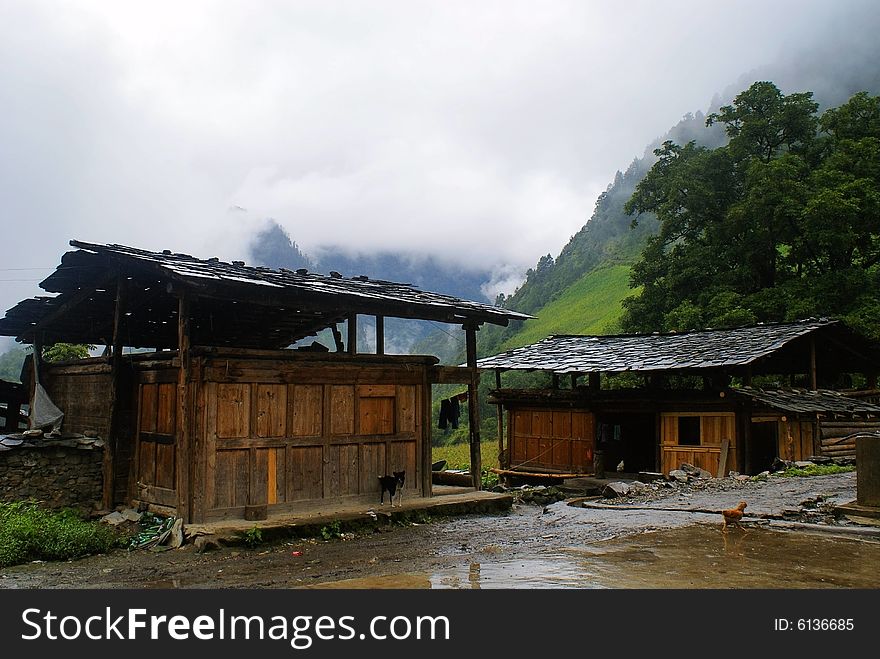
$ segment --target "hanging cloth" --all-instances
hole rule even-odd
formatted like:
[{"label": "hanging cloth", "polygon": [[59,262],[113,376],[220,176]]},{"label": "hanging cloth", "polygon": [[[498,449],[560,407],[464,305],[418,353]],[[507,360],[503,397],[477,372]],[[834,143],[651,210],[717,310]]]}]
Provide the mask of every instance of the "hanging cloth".
[{"label": "hanging cloth", "polygon": [[460,410],[459,397],[450,398],[449,405],[448,420],[449,420],[453,429],[457,429],[459,425]]},{"label": "hanging cloth", "polygon": [[59,432],[64,414],[54,404],[41,384],[35,383],[35,389],[33,407],[30,416],[31,429],[43,429],[51,426],[53,432]]},{"label": "hanging cloth", "polygon": [[445,430],[448,428],[450,417],[451,407],[451,403],[449,399],[442,399],[440,405],[440,411],[439,415],[438,428]]},{"label": "hanging cloth", "polygon": [[59,432],[64,414],[55,405],[50,398],[48,394],[39,382],[39,357],[35,354],[33,359],[34,387],[34,398],[33,405],[29,415],[30,425],[31,429],[43,429],[51,426],[53,432]]}]

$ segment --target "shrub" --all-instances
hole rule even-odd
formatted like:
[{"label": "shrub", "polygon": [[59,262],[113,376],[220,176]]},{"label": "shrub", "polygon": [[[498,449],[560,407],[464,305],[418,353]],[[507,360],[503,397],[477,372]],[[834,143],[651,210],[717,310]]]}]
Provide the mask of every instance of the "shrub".
[{"label": "shrub", "polygon": [[263,541],[262,531],[258,526],[254,525],[252,528],[245,532],[244,537],[245,544],[250,547],[255,547],[261,544]]},{"label": "shrub", "polygon": [[35,560],[64,560],[107,551],[119,543],[119,538],[113,530],[101,524],[84,520],[73,510],[52,511],[42,508],[34,502],[15,502],[11,503],[0,503],[0,568]]},{"label": "shrub", "polygon": [[321,528],[320,533],[323,539],[327,541],[341,536],[341,523],[337,520]]}]

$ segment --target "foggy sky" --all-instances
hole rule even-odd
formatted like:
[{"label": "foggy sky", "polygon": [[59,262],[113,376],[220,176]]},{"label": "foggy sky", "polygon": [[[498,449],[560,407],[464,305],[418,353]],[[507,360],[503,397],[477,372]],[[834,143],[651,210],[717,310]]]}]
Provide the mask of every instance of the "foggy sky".
[{"label": "foggy sky", "polygon": [[271,216],[307,251],[333,242],[353,250],[396,249],[430,253],[466,266],[474,262],[505,272],[522,272],[546,252],[556,253],[589,217],[598,193],[652,141],[690,111],[707,108],[712,97],[743,74],[820,40],[850,38],[850,28],[863,24],[872,1],[619,2],[245,2],[53,2],[0,0],[0,195],[4,246],[0,263],[0,312],[39,291],[35,281],[49,275],[72,238],[228,258],[246,258],[248,237]]}]

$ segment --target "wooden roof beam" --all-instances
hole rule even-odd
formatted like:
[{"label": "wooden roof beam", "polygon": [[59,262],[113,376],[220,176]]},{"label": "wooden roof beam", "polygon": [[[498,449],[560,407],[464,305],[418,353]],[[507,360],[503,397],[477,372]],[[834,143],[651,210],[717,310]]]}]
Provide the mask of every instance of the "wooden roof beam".
[{"label": "wooden roof beam", "polygon": [[[20,335],[16,340],[23,342],[33,343],[37,332],[45,330],[51,324],[74,309],[80,304],[86,300],[96,292],[95,287],[88,286],[81,289],[54,309],[42,317],[28,333]],[[109,275],[102,283],[108,283],[112,280]],[[30,340],[26,340],[29,336]]]}]

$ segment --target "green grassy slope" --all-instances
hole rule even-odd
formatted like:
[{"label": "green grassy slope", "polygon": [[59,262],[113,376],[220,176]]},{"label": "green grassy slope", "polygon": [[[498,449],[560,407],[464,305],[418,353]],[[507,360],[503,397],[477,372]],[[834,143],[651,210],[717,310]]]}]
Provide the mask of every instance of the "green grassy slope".
[{"label": "green grassy slope", "polygon": [[535,320],[526,321],[520,330],[504,342],[501,349],[505,350],[533,343],[553,334],[607,334],[619,331],[619,321],[623,311],[621,301],[636,292],[629,288],[630,265],[616,264],[595,269],[583,276],[564,290],[560,296],[537,311]]}]

